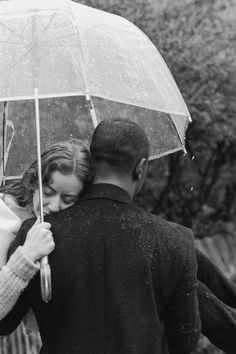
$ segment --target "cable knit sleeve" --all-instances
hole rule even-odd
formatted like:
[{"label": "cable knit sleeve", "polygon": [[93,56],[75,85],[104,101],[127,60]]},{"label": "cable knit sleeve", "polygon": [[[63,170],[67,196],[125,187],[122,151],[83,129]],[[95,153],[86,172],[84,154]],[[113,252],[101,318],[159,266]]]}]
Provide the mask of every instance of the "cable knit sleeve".
[{"label": "cable knit sleeve", "polygon": [[22,246],[19,246],[16,250],[12,255],[6,265],[3,266],[0,270],[0,320],[6,316],[10,311],[15,304],[18,298],[23,291],[39,269],[39,264],[34,263],[25,256],[22,250]]},{"label": "cable knit sleeve", "polygon": [[9,248],[11,244],[15,238],[15,236],[21,225],[21,221],[20,219],[11,209],[5,202],[4,199],[4,195],[0,193],[0,267],[4,265],[6,263],[7,259],[7,255]]}]

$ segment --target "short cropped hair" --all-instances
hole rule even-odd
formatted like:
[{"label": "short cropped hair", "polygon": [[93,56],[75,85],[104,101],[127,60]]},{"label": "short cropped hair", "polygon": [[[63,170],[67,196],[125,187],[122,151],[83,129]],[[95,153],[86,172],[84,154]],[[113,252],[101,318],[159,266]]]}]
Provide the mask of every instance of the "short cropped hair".
[{"label": "short cropped hair", "polygon": [[95,164],[102,163],[108,163],[110,168],[120,173],[127,173],[131,172],[142,158],[148,159],[149,155],[149,142],[145,132],[138,124],[128,119],[117,118],[112,120],[104,120],[99,123],[94,132],[90,147],[91,156]]}]

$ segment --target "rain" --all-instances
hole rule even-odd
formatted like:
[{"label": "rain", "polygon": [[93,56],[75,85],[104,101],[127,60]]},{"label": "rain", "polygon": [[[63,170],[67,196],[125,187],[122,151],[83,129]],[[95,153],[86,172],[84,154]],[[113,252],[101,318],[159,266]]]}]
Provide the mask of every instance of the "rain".
[{"label": "rain", "polygon": [[[236,156],[235,91],[236,69],[235,61],[236,47],[236,6],[233,0],[202,2],[191,0],[124,0],[83,0],[79,1],[63,0],[9,0],[1,0],[0,5],[0,134],[0,175],[1,189],[21,179],[24,172],[52,144],[80,139],[89,146],[95,129],[99,122],[127,118],[138,124],[148,137],[150,152],[146,178],[140,193],[134,196],[134,205],[146,212],[146,222],[153,226],[152,216],[159,226],[156,245],[151,234],[147,238],[140,218],[137,222],[135,213],[127,214],[125,209],[120,211],[115,201],[110,203],[109,215],[102,215],[103,225],[109,225],[117,216],[121,222],[118,229],[122,238],[116,241],[116,232],[106,232],[103,248],[110,251],[108,237],[120,251],[112,262],[108,255],[106,260],[113,271],[117,261],[123,261],[119,275],[121,283],[135,288],[137,279],[144,276],[146,292],[154,285],[153,296],[158,298],[156,310],[166,295],[158,290],[159,279],[152,278],[148,272],[166,271],[170,269],[175,255],[183,255],[181,248],[188,230],[193,238],[197,262],[203,261],[199,254],[206,256],[223,275],[226,284],[230,284],[229,298],[219,298],[229,308],[226,317],[232,318],[232,333],[236,334],[235,304],[230,301],[236,281],[236,195],[235,190]],[[38,330],[26,336],[23,323],[11,336],[0,336],[0,354],[39,354],[42,343]],[[224,320],[221,330],[213,328],[212,332],[222,333],[222,344],[216,335],[201,334],[190,354],[219,354],[236,352],[236,347],[224,338]],[[60,295],[54,293],[54,279],[58,279],[50,269],[50,257],[44,256],[41,261],[41,294],[43,306],[48,304],[50,310],[54,300]],[[89,235],[93,224],[89,218],[84,234],[79,236],[75,246],[87,245],[82,258],[89,255],[85,267],[95,267],[92,279],[96,285],[96,276],[103,274],[104,266],[100,257],[97,266],[89,263],[93,256],[98,256],[100,251],[99,236],[93,249],[89,254]],[[119,307],[109,308],[110,314],[117,311],[122,321],[127,319],[121,285],[116,298]],[[144,306],[140,308],[136,292],[129,299],[134,311],[140,311],[140,328],[145,323]],[[178,237],[170,243],[161,220],[168,221],[171,231],[175,225],[183,225],[185,232],[177,226],[175,233]],[[209,302],[206,313],[215,313],[210,304],[211,293],[203,287],[202,291]],[[66,269],[62,267],[62,290],[69,280]],[[194,268],[195,256],[185,264],[186,269]],[[164,266],[158,258],[159,252],[164,254],[167,249]],[[87,312],[89,319],[97,316],[88,307]],[[117,338],[113,336],[108,350],[117,343]],[[74,220],[68,212],[67,223],[72,225]],[[94,211],[95,220],[99,216],[101,206]],[[189,290],[183,293],[190,299],[193,294]],[[168,278],[170,290],[174,271]],[[39,204],[43,202],[42,192],[39,192]],[[45,221],[41,207],[40,222]],[[86,221],[86,213],[81,212],[80,217]],[[49,270],[43,276],[43,264]],[[148,260],[140,266],[139,258]],[[129,323],[137,324],[131,315]],[[66,250],[69,266],[72,261]],[[185,331],[185,325],[180,324],[180,330]],[[168,339],[170,349],[174,341]],[[137,347],[131,353],[139,354]],[[174,305],[171,311],[178,313]],[[109,271],[104,278],[109,278]]]}]

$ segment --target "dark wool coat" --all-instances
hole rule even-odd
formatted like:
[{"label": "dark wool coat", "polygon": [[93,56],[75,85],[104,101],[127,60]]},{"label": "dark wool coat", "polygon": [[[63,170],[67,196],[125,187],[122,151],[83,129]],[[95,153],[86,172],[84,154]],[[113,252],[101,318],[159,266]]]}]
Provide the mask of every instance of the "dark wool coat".
[{"label": "dark wool coat", "polygon": [[[200,331],[196,283],[196,260],[191,230],[176,224],[167,222],[146,212],[132,203],[125,191],[113,185],[105,184],[98,184],[91,186],[75,205],[59,213],[48,216],[45,221],[51,222],[56,246],[55,250],[49,257],[52,275],[53,299],[47,304],[42,301],[40,294],[39,276],[32,280],[27,290],[23,294],[10,314],[0,322],[0,334],[6,334],[14,329],[30,307],[33,307],[38,321],[43,343],[42,354],[135,354],[190,353],[195,345]],[[24,223],[14,244],[13,249],[23,242],[27,231],[34,221],[30,220]]]}]

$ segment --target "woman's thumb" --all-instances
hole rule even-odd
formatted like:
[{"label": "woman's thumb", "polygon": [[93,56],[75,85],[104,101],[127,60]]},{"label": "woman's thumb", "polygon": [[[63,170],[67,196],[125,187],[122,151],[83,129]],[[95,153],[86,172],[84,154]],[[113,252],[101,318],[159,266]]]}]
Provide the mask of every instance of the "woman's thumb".
[{"label": "woman's thumb", "polygon": [[41,223],[40,218],[40,216],[38,216],[33,226],[36,226],[40,224]]}]

